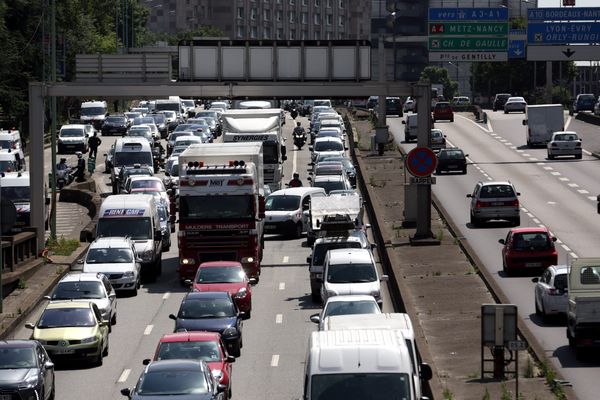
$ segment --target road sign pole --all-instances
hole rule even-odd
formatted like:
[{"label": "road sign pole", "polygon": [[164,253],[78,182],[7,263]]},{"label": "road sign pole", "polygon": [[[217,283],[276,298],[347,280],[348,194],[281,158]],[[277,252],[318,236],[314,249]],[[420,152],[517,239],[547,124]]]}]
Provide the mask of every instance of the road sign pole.
[{"label": "road sign pole", "polygon": [[[431,85],[428,83],[419,83],[416,85],[417,111],[417,124],[418,128],[417,139],[417,147],[423,147],[430,148],[431,112]],[[431,227],[431,185],[417,185],[417,212],[416,231],[412,241],[429,240],[433,238]]]}]

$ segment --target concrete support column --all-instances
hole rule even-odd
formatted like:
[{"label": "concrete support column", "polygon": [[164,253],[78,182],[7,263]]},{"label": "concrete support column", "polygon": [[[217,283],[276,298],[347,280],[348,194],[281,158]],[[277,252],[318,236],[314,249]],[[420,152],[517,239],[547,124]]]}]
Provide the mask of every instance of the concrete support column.
[{"label": "concrete support column", "polygon": [[38,250],[44,247],[45,241],[45,194],[44,157],[44,120],[45,116],[44,97],[44,92],[45,88],[42,83],[35,82],[29,84],[29,160],[30,158],[29,167],[31,194],[31,226],[37,230],[37,240]]}]

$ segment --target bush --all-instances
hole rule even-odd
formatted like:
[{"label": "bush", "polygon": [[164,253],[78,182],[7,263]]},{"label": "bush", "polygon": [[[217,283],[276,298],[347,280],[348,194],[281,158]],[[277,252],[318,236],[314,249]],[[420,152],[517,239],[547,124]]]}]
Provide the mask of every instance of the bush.
[{"label": "bush", "polygon": [[51,253],[55,255],[60,255],[67,256],[71,255],[73,251],[79,247],[79,241],[72,239],[66,239],[62,237],[58,239],[48,239],[47,246]]}]

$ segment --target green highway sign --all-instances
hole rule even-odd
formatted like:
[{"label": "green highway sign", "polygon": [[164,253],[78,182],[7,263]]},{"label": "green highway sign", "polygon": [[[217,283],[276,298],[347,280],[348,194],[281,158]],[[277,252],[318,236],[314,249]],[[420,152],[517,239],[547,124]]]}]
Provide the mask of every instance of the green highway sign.
[{"label": "green highway sign", "polygon": [[429,34],[432,35],[458,36],[483,35],[508,35],[509,29],[509,24],[506,22],[467,22],[463,23],[453,22],[437,22],[435,23],[429,23]]},{"label": "green highway sign", "polygon": [[435,37],[429,36],[429,51],[491,51],[508,50],[508,40],[507,36],[501,37],[477,37],[473,36],[463,37],[447,37],[445,36]]}]

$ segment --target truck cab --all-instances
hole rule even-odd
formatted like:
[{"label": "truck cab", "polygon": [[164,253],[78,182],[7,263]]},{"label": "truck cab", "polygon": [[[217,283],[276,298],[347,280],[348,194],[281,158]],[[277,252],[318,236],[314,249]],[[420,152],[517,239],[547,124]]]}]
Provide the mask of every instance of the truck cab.
[{"label": "truck cab", "polygon": [[[26,227],[30,226],[31,194],[30,179],[29,172],[0,172],[0,198],[4,200],[6,199],[14,204],[17,214],[15,224],[11,232],[21,232]],[[45,204],[45,225],[47,230],[48,228],[50,213],[50,198],[48,197],[47,188],[44,186]]]},{"label": "truck cab", "polygon": [[80,116],[80,120],[85,124],[89,123],[93,125],[95,129],[100,130],[103,123],[108,113],[107,101],[99,101],[93,100],[91,101],[82,102],[81,107]]}]

